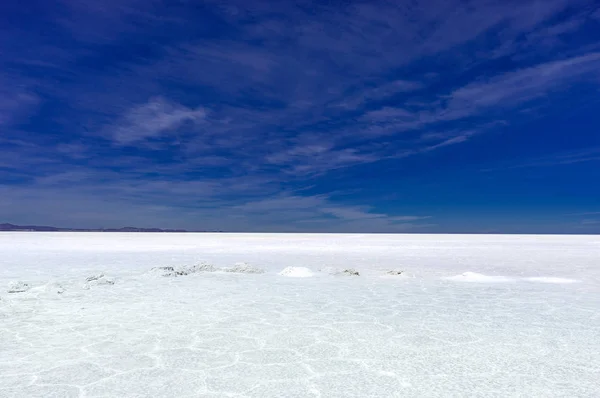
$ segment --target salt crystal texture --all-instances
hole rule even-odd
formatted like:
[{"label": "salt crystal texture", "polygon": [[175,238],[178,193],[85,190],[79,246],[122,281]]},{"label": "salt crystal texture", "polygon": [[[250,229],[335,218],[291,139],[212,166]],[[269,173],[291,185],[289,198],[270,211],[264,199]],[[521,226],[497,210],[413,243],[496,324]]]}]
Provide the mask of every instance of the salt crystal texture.
[{"label": "salt crystal texture", "polygon": [[0,233],[0,285],[5,287],[0,296],[0,397],[361,397],[599,397],[600,318],[596,315],[600,299],[600,236],[470,235],[238,234]]},{"label": "salt crystal texture", "polygon": [[286,267],[286,268],[282,270],[279,274],[279,275],[289,277],[295,277],[302,278],[307,277],[311,277],[315,274],[309,269],[304,267]]},{"label": "salt crystal texture", "polygon": [[236,263],[233,267],[227,268],[223,268],[223,271],[232,273],[253,274],[261,274],[265,272],[263,269],[255,267],[246,263],[240,262],[241,263]]}]

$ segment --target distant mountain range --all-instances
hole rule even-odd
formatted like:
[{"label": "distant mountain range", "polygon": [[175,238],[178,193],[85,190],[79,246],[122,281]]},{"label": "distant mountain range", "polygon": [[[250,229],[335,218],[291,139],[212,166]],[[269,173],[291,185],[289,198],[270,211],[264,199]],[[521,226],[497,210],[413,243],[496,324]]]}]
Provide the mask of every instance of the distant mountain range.
[{"label": "distant mountain range", "polygon": [[171,229],[149,228],[128,227],[118,228],[87,229],[65,228],[46,226],[29,225],[25,226],[16,225],[8,223],[2,223],[0,226],[0,231],[27,231],[50,232],[190,232],[182,229]]}]

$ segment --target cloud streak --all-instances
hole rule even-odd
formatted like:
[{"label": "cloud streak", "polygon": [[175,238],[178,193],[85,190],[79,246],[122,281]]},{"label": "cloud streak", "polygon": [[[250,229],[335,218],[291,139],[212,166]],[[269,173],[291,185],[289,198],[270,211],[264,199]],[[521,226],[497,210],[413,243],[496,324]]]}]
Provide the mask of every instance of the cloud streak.
[{"label": "cloud streak", "polygon": [[133,107],[119,120],[115,126],[111,126],[112,139],[119,145],[129,145],[148,140],[159,138],[166,135],[171,135],[186,123],[195,124],[199,123],[206,117],[206,113],[204,109],[200,107],[193,109],[188,108],[179,104],[171,103],[161,97],[150,99],[147,103]]},{"label": "cloud streak", "polygon": [[550,167],[600,161],[600,147],[595,147],[577,151],[571,151],[554,154],[549,156],[541,157],[521,163],[513,164],[502,167],[483,169],[482,171],[487,172],[517,169],[527,168]]}]

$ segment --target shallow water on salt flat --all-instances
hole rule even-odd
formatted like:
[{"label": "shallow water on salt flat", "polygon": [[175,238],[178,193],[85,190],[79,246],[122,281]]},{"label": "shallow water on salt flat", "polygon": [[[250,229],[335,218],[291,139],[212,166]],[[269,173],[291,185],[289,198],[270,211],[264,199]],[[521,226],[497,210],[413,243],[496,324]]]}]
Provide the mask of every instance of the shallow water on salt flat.
[{"label": "shallow water on salt flat", "polygon": [[[0,233],[0,397],[84,396],[88,397],[195,396],[285,397],[402,397],[495,396],[594,397],[600,395],[600,238],[596,236],[398,235],[186,234]],[[192,265],[202,261],[224,268],[241,261],[266,271],[261,274],[204,272],[174,277],[148,276],[151,267]],[[114,278],[114,284],[93,284],[84,289],[87,276],[100,272]],[[17,280],[27,283],[30,290],[8,294],[9,282]],[[360,272],[360,276],[331,272],[350,268]],[[402,275],[388,275],[389,270],[403,270]],[[279,275],[287,266],[296,268]]]}]

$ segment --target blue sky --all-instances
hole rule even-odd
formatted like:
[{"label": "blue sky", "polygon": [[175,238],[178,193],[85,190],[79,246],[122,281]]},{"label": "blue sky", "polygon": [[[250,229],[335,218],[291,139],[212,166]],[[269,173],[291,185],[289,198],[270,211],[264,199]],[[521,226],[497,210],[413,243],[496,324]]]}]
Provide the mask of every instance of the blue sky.
[{"label": "blue sky", "polygon": [[127,225],[235,231],[583,233],[600,233],[600,4],[586,0],[504,1],[250,1],[65,0],[53,2],[6,0],[0,6],[0,222],[81,227],[118,227]]}]

